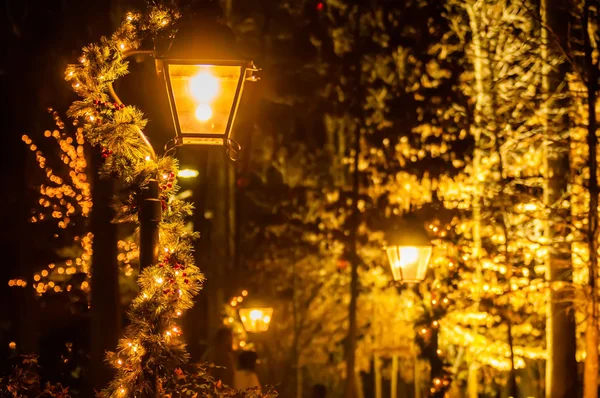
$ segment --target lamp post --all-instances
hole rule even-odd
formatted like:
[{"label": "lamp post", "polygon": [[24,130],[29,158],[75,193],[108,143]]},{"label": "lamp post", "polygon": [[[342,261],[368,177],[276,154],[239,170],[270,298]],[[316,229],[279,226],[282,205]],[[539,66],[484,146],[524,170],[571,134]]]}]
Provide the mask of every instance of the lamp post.
[{"label": "lamp post", "polygon": [[[173,39],[166,44],[157,42],[154,50],[136,50],[123,52],[122,57],[139,56],[155,57],[157,73],[164,77],[176,134],[172,147],[187,145],[224,145],[233,161],[241,147],[230,137],[245,81],[257,81],[252,61],[240,59],[232,50],[235,45],[232,30],[218,22],[215,15],[192,11],[178,22],[177,31]],[[139,206],[140,236],[140,269],[158,262],[158,226],[161,220],[161,206],[159,187],[157,177],[152,175],[142,193],[142,200]],[[138,133],[147,148],[149,154],[145,160],[156,160],[156,154],[150,142],[143,132],[138,129]],[[115,102],[121,106],[122,102],[110,83],[108,91]]]}]

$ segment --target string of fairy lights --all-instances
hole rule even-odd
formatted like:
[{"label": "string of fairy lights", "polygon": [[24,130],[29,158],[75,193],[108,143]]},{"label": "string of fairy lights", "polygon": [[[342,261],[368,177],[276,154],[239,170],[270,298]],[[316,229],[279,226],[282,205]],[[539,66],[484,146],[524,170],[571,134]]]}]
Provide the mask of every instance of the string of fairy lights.
[{"label": "string of fairy lights", "polygon": [[[39,209],[32,209],[33,215],[29,222],[36,224],[55,220],[57,228],[65,230],[73,225],[74,217],[88,218],[93,206],[90,183],[91,178],[84,147],[85,141],[82,129],[75,120],[73,132],[65,128],[65,124],[57,111],[49,109],[57,129],[52,131],[46,130],[42,136],[58,145],[60,162],[67,168],[51,168],[52,159],[48,159],[38,145],[27,135],[22,135],[22,140],[35,155],[36,164],[44,171],[47,182],[37,187]],[[32,286],[39,296],[48,293],[61,293],[70,292],[75,288],[89,295],[93,236],[91,231],[72,237],[72,243],[80,254],[75,257],[51,263],[34,273]],[[136,243],[130,240],[118,240],[117,247],[119,252],[117,258],[122,271],[127,278],[133,274],[135,264],[139,256],[139,251]],[[8,287],[25,287],[29,284],[25,278],[13,278],[8,281]],[[85,278],[75,286],[70,277],[76,274],[85,274]]]}]

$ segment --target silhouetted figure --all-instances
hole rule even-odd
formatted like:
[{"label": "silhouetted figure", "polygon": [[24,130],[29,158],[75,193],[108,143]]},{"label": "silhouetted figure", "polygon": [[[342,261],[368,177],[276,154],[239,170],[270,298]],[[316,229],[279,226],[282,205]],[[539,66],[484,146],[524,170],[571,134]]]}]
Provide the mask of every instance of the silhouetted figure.
[{"label": "silhouetted figure", "polygon": [[257,356],[256,352],[250,351],[244,351],[240,353],[238,360],[238,368],[235,375],[235,388],[241,390],[249,388],[258,387],[260,391],[261,386],[256,373],[256,366]]},{"label": "silhouetted figure", "polygon": [[324,385],[320,384],[317,384],[313,386],[311,398],[325,398],[326,396],[326,388]]},{"label": "silhouetted figure", "polygon": [[213,363],[215,365],[219,368],[213,368],[210,372],[215,379],[220,380],[225,385],[232,387],[235,385],[235,360],[233,348],[233,335],[231,330],[227,328],[222,328],[218,330],[215,339],[215,344],[206,353],[203,357],[203,362]]}]

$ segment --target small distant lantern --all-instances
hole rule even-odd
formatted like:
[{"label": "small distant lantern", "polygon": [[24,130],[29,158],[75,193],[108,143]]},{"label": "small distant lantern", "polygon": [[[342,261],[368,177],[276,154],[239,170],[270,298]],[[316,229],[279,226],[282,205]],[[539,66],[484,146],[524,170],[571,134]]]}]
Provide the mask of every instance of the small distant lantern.
[{"label": "small distant lantern", "polygon": [[426,274],[433,249],[433,246],[423,226],[413,219],[406,219],[387,234],[387,242],[386,251],[392,272],[394,280],[401,283],[419,283],[425,279]]},{"label": "small distant lantern", "polygon": [[235,39],[232,32],[227,26],[219,24],[212,15],[193,14],[179,23],[176,35],[165,51],[157,51],[156,59],[158,72],[164,76],[178,144],[187,145],[219,145],[230,146],[231,142],[230,138],[245,82],[258,80],[254,74],[255,69],[252,61],[241,59],[235,53]]},{"label": "small distant lantern", "polygon": [[272,319],[273,311],[273,307],[250,307],[246,308],[240,308],[239,313],[242,323],[246,332],[251,333],[259,333],[268,331],[269,326]]}]

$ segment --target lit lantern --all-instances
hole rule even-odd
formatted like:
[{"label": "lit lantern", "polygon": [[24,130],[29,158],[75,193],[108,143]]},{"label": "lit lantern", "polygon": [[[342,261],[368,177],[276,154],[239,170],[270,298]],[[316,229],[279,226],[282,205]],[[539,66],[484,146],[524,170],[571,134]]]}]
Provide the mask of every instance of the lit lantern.
[{"label": "lit lantern", "polygon": [[433,248],[429,238],[422,225],[420,225],[414,220],[406,220],[387,234],[387,242],[386,251],[392,272],[395,281],[403,283],[418,283],[424,280],[426,275]]},{"label": "lit lantern", "polygon": [[210,18],[202,20],[203,15],[191,15],[189,19],[181,21],[174,39],[165,51],[156,51],[157,71],[164,76],[178,144],[183,145],[217,145],[232,146],[230,138],[245,82],[256,80],[255,69],[252,61],[244,60],[236,56],[234,38],[230,29]]},{"label": "lit lantern", "polygon": [[249,307],[247,308],[240,308],[239,313],[242,323],[246,332],[251,333],[257,333],[264,332],[268,331],[269,326],[272,319],[273,311],[273,307]]}]

